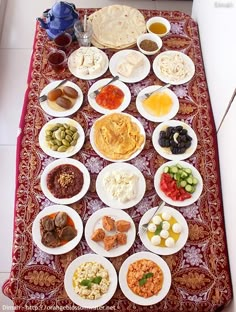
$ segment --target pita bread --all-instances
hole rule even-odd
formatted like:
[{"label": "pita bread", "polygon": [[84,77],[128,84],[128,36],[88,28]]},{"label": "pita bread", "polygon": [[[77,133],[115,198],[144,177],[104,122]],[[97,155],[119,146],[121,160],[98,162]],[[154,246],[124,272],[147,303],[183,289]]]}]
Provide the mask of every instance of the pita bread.
[{"label": "pita bread", "polygon": [[92,24],[93,32],[93,36],[92,43],[97,47],[102,48],[123,49],[131,46],[135,44],[138,36],[141,34],[146,32],[146,26],[144,17],[139,10],[123,5],[112,5],[103,8],[95,12],[89,16],[89,20]]}]

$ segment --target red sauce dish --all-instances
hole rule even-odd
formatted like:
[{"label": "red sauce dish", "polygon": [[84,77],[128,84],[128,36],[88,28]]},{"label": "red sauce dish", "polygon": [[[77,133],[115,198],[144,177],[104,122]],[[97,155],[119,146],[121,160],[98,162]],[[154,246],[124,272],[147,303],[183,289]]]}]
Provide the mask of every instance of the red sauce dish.
[{"label": "red sauce dish", "polygon": [[96,97],[96,101],[98,105],[102,106],[104,108],[112,110],[113,109],[117,109],[122,103],[124,98],[124,94],[122,90],[119,88],[113,85],[109,85],[104,87],[103,87],[100,92]]}]

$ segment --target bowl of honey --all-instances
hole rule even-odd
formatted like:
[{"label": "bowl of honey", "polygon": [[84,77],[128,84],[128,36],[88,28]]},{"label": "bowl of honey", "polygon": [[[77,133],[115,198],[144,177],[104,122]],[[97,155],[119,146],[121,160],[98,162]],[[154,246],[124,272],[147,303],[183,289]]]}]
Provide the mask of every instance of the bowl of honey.
[{"label": "bowl of honey", "polygon": [[147,21],[146,26],[149,33],[152,33],[158,35],[159,37],[163,37],[168,34],[171,28],[170,22],[166,19],[162,17],[152,17]]}]

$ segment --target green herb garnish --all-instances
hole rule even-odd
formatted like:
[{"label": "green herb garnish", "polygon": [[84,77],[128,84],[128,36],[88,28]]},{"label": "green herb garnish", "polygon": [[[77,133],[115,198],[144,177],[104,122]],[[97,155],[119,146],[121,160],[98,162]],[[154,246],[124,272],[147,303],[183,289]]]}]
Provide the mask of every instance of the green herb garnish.
[{"label": "green herb garnish", "polygon": [[85,279],[80,282],[80,285],[83,286],[87,286],[89,290],[91,287],[93,282],[93,284],[99,284],[100,284],[100,283],[102,279],[102,277],[101,276],[97,276],[97,277],[89,279]]},{"label": "green herb garnish", "polygon": [[142,285],[146,284],[148,278],[151,278],[153,275],[154,274],[150,272],[143,275],[143,276],[139,281],[139,286],[144,286]]},{"label": "green herb garnish", "polygon": [[95,284],[100,284],[100,283],[102,279],[102,277],[100,276],[98,276],[94,278],[90,281]]},{"label": "green herb garnish", "polygon": [[91,284],[92,284],[91,280],[87,279],[85,279],[81,281],[80,284],[82,286],[87,286],[89,290],[91,288]]},{"label": "green herb garnish", "polygon": [[159,226],[158,224],[156,230],[154,234],[155,235],[159,235],[162,229],[162,226],[163,222],[160,222]]}]

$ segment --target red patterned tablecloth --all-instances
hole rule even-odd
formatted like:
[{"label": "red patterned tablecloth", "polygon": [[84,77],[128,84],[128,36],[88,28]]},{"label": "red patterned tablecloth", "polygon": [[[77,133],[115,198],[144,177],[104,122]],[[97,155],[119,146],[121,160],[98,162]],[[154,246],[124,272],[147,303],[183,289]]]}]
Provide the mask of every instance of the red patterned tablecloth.
[{"label": "red patterned tablecloth", "polygon": [[[115,295],[102,309],[106,311],[116,310],[125,311],[196,311],[200,312],[219,311],[231,301],[232,294],[225,233],[218,160],[216,133],[204,70],[197,24],[188,16],[180,12],[141,10],[146,18],[157,15],[165,16],[171,23],[171,33],[164,38],[162,51],[169,50],[178,50],[187,54],[195,62],[196,72],[194,77],[189,83],[172,87],[180,102],[180,109],[175,119],[183,120],[193,128],[198,138],[198,146],[196,152],[187,161],[195,166],[201,174],[204,182],[203,193],[197,202],[190,206],[179,209],[186,219],[189,227],[189,238],[184,248],[174,255],[163,256],[172,273],[172,284],[168,295],[158,304],[148,307],[137,306],[125,298],[118,285]],[[40,177],[46,165],[55,160],[43,152],[39,146],[38,135],[41,128],[51,117],[44,113],[37,99],[40,92],[50,81],[66,78],[79,85],[85,97],[82,107],[72,117],[83,126],[86,136],[85,143],[81,151],[74,156],[88,168],[91,176],[91,185],[85,197],[75,204],[71,205],[81,216],[84,224],[92,213],[104,206],[95,191],[95,182],[97,175],[109,162],[99,157],[92,149],[89,139],[90,126],[100,115],[91,108],[87,100],[87,91],[94,81],[84,81],[73,76],[68,70],[57,76],[48,66],[47,61],[48,51],[54,47],[53,42],[49,41],[45,31],[37,24],[33,51],[28,79],[28,88],[26,92],[20,125],[21,132],[18,138],[17,151],[17,166],[13,253],[11,274],[2,291],[14,301],[16,311],[45,311],[49,310],[66,311],[80,309],[70,301],[65,292],[63,282],[65,270],[71,261],[80,255],[91,252],[84,238],[74,250],[61,256],[52,256],[41,251],[32,241],[32,223],[39,211],[52,204],[43,194],[40,187]],[[127,210],[137,226],[141,217],[148,209],[157,205],[161,201],[154,189],[153,178],[156,171],[166,160],[157,154],[152,145],[151,136],[157,124],[145,120],[136,110],[135,99],[139,91],[146,86],[159,83],[152,70],[146,79],[138,83],[128,84],[132,95],[131,105],[125,110],[140,120],[146,131],[146,146],[139,156],[129,161],[144,173],[147,186],[145,196],[139,204]],[[145,249],[137,235],[134,245],[127,253],[119,257],[110,259],[117,271],[125,259],[132,254]],[[70,48],[71,52],[79,47],[75,41]],[[110,59],[114,51],[106,51]],[[111,77],[109,70],[102,77]],[[149,57],[151,64],[155,56]],[[84,10],[79,10],[82,18]],[[92,8],[86,13],[92,13]]]}]

